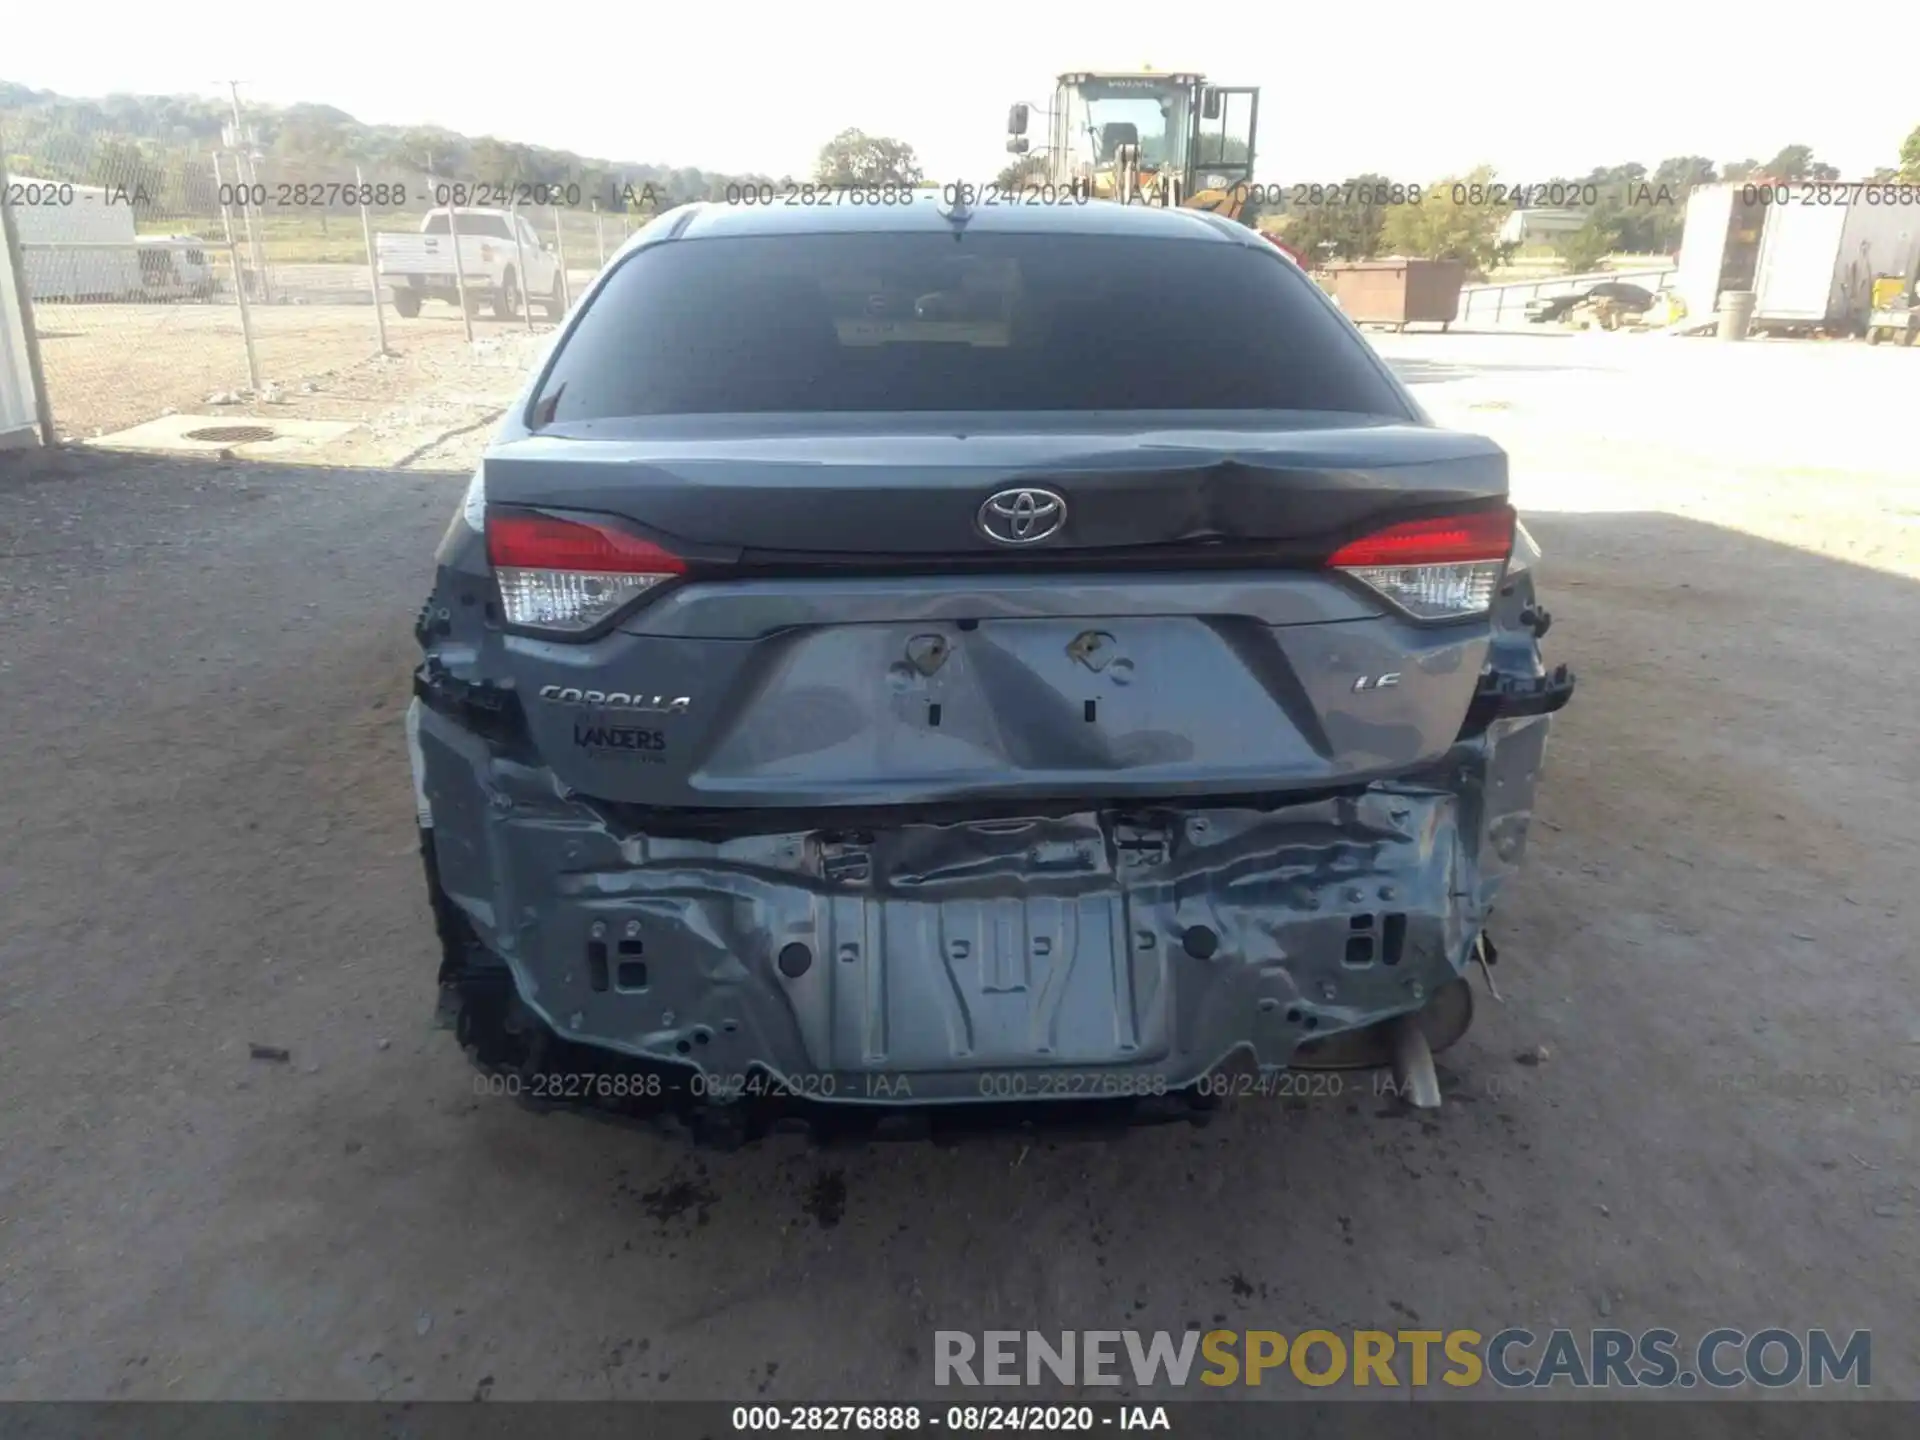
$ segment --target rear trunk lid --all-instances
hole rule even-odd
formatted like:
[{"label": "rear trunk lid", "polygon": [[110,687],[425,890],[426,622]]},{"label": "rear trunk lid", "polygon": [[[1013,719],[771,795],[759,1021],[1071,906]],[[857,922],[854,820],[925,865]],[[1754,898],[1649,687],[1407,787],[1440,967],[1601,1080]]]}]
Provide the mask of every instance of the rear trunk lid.
[{"label": "rear trunk lid", "polygon": [[[1177,431],[1137,412],[1110,431],[1088,415],[1051,427],[1028,415],[1015,430],[925,415],[875,431],[844,415],[797,433],[767,420],[735,433],[710,418],[681,435],[673,422],[590,422],[496,446],[484,464],[488,514],[543,513],[608,524],[687,560],[687,569],[580,637],[508,633],[496,660],[520,698],[535,748],[565,786],[605,801],[672,809],[954,806],[967,811],[1109,797],[1259,795],[1332,789],[1407,770],[1442,753],[1458,734],[1486,654],[1486,616],[1436,624],[1414,618],[1324,560],[1341,544],[1407,518],[1504,506],[1506,457],[1491,441],[1410,424],[1339,418],[1180,417]],[[1022,492],[1059,502],[1058,526],[1031,543],[1007,544],[995,498]]]}]

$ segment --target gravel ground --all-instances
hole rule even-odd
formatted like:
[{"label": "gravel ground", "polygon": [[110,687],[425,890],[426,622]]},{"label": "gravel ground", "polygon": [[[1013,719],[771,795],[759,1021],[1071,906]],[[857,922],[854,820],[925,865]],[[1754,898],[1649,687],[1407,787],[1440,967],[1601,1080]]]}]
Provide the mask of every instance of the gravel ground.
[{"label": "gravel ground", "polygon": [[[412,321],[385,310],[388,356],[381,357],[372,307],[317,305],[256,305],[250,313],[262,383],[280,392],[279,403],[209,405],[211,395],[247,392],[250,378],[239,310],[230,304],[38,305],[34,314],[55,421],[63,436],[89,440],[172,412],[274,415],[366,421],[394,407],[447,389],[446,371],[460,369],[468,349],[458,311],[437,304]],[[552,328],[536,321],[532,337],[521,322],[498,322],[489,315],[475,319],[476,340],[486,346],[535,345]]]},{"label": "gravel ground", "polygon": [[[449,1037],[428,1029],[435,952],[417,870],[400,716],[431,551],[485,430],[449,437],[403,472],[76,455],[0,468],[0,780],[11,859],[0,871],[0,1397],[932,1398],[932,1331],[996,1327],[1621,1326],[1872,1329],[1876,1394],[1920,1397],[1912,1299],[1920,1284],[1920,1038],[1908,893],[1916,867],[1916,677],[1898,660],[1919,616],[1920,538],[1898,438],[1854,439],[1856,417],[1899,416],[1912,353],[1599,337],[1485,340],[1455,335],[1380,343],[1442,417],[1489,429],[1512,447],[1525,517],[1546,550],[1551,651],[1583,676],[1551,744],[1528,871],[1499,922],[1501,992],[1443,1066],[1450,1101],[1434,1118],[1410,1118],[1355,1079],[1336,1098],[1245,1105],[1208,1129],[1144,1131],[1113,1145],[1020,1141],[816,1152],[788,1138],[726,1156],[483,1097]],[[249,1059],[250,1041],[288,1048],[287,1064]]]}]

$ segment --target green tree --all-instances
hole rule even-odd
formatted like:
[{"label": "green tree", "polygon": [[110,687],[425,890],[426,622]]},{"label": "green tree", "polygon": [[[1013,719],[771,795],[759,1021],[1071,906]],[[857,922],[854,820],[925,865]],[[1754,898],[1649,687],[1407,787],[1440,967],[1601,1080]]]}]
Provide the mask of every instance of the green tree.
[{"label": "green tree", "polygon": [[1593,271],[1605,257],[1621,248],[1622,213],[1619,203],[1594,209],[1580,228],[1557,238],[1553,246],[1573,275]]},{"label": "green tree", "polygon": [[110,135],[95,147],[90,178],[92,182],[126,194],[129,199],[145,195],[145,201],[135,199],[133,203],[151,206],[159,199],[165,187],[164,171],[149,160],[139,143]]},{"label": "green tree", "polygon": [[1716,182],[1717,174],[1713,161],[1701,156],[1681,156],[1663,160],[1656,167],[1647,185],[1634,193],[1630,210],[1637,211],[1633,236],[1621,236],[1621,246],[1643,253],[1674,253],[1678,247],[1683,233],[1687,197],[1695,186]]},{"label": "green tree", "polygon": [[465,138],[432,127],[417,127],[405,131],[395,138],[394,158],[409,168],[421,173],[446,178],[464,175],[470,143]]},{"label": "green tree", "polygon": [[1767,176],[1774,180],[1794,181],[1809,177],[1809,170],[1814,165],[1812,147],[1801,144],[1792,144],[1784,147],[1761,168]]},{"label": "green tree", "polygon": [[1899,178],[1902,182],[1920,183],[1920,126],[1916,126],[1908,135],[1901,145],[1899,153]]},{"label": "green tree", "polygon": [[1590,193],[1597,195],[1597,205],[1589,208],[1599,208],[1611,202],[1624,208],[1636,187],[1648,183],[1648,173],[1645,166],[1636,161],[1622,164],[1594,168],[1576,183],[1583,187],[1590,187]]},{"label": "green tree", "polygon": [[1047,163],[1044,157],[1032,154],[1026,154],[1012,158],[995,177],[995,185],[1002,191],[1016,191],[1024,187],[1044,183],[1047,172]]},{"label": "green tree", "polygon": [[1489,268],[1502,253],[1499,232],[1510,207],[1487,202],[1487,190],[1495,182],[1492,167],[1481,166],[1463,176],[1447,177],[1426,188],[1422,203],[1390,207],[1381,230],[1380,244],[1386,253],[1418,258],[1458,260],[1476,272]]},{"label": "green tree", "polygon": [[470,150],[473,178],[483,184],[513,186],[536,183],[537,178],[524,147],[490,137],[484,137],[472,143]]},{"label": "green tree", "polygon": [[1665,250],[1670,229],[1676,233],[1677,196],[1689,177],[1712,176],[1713,165],[1702,157],[1677,157],[1663,162],[1650,177],[1645,165],[1635,162],[1596,167],[1572,184],[1587,215],[1580,229],[1557,236],[1552,246],[1574,274],[1590,271],[1606,256],[1617,251],[1651,253]]},{"label": "green tree", "polygon": [[1700,156],[1682,156],[1663,160],[1655,168],[1651,181],[1657,186],[1676,186],[1689,189],[1697,185],[1714,183],[1717,177],[1715,165],[1710,159]]},{"label": "green tree", "polygon": [[275,156],[290,159],[300,164],[314,166],[337,165],[347,157],[350,148],[347,131],[333,119],[325,107],[302,107],[290,115],[279,129],[271,146]]},{"label": "green tree", "polygon": [[1668,230],[1674,228],[1680,189],[1677,177],[1691,173],[1712,175],[1712,163],[1701,157],[1682,157],[1664,162],[1652,176],[1638,161],[1596,168],[1574,183],[1584,204],[1575,207],[1589,210],[1589,225],[1583,238],[1565,235],[1554,246],[1564,256],[1571,251],[1582,258],[1623,250],[1639,253],[1653,253],[1667,249]]},{"label": "green tree", "polygon": [[857,129],[847,129],[821,147],[816,163],[814,178],[816,182],[837,185],[918,185],[923,178],[923,172],[912,147],[903,141],[887,137],[870,136]]},{"label": "green tree", "polygon": [[579,186],[579,208],[591,210],[597,205],[603,209],[608,208],[617,188],[612,176],[604,166],[597,162],[583,162],[567,183]]},{"label": "green tree", "polygon": [[1382,231],[1392,205],[1381,203],[1392,183],[1384,176],[1369,173],[1353,177],[1336,189],[1330,188],[1321,197],[1298,206],[1283,205],[1280,210],[1284,224],[1279,228],[1289,244],[1316,264],[1330,260],[1355,260],[1369,258],[1379,253]]},{"label": "green tree", "polygon": [[1750,160],[1730,163],[1723,168],[1723,179],[1739,181],[1803,181],[1830,182],[1840,179],[1840,172],[1837,166],[1814,159],[1812,147],[1800,143],[1783,147],[1772,159],[1762,163]]},{"label": "green tree", "polygon": [[725,177],[710,176],[698,167],[676,167],[668,173],[665,179],[668,188],[672,193],[695,198],[714,199],[725,199]]}]

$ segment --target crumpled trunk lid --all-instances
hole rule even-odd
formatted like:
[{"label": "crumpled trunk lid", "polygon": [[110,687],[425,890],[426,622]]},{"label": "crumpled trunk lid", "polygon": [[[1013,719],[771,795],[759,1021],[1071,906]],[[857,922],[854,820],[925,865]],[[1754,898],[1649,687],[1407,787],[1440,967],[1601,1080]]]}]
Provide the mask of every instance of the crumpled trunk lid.
[{"label": "crumpled trunk lid", "polygon": [[[823,423],[802,433],[689,438],[529,438],[488,455],[486,503],[618,520],[694,563],[691,571],[588,640],[507,636],[498,657],[541,758],[568,788],[608,802],[677,809],[956,804],[1122,796],[1238,795],[1323,789],[1399,773],[1442,753],[1460,731],[1487,651],[1486,621],[1423,625],[1321,562],[1341,542],[1405,516],[1501,503],[1506,457],[1490,442],[1417,426],[1307,417],[1283,428],[1183,428],[1181,444],[1139,422],[1109,435],[1083,419],[1057,430],[1031,426],[1017,432],[949,433],[926,421],[873,433]],[[996,544],[979,519],[983,502],[1012,486],[1038,486],[1061,497],[1069,515],[1056,544]]]}]

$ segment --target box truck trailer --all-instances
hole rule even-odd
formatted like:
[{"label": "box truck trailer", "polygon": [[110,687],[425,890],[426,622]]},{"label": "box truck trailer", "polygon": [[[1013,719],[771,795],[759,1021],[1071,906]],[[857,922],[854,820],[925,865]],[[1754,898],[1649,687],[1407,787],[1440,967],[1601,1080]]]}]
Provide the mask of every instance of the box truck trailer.
[{"label": "box truck trailer", "polygon": [[1730,182],[1696,187],[1690,194],[1675,284],[1691,316],[1712,316],[1724,291],[1751,290],[1756,296],[1753,325],[1762,331],[1822,330],[1862,334],[1871,311],[1874,280],[1882,275],[1911,276],[1920,257],[1920,187],[1896,184],[1826,184],[1811,182]]},{"label": "box truck trailer", "polygon": [[[1769,328],[1815,328],[1863,334],[1871,311],[1874,280],[1881,275],[1911,277],[1920,248],[1920,196],[1898,204],[1854,198],[1844,205],[1775,204],[1770,206],[1756,267],[1755,323]],[[1915,194],[1915,186],[1869,187],[1876,192]]]}]

